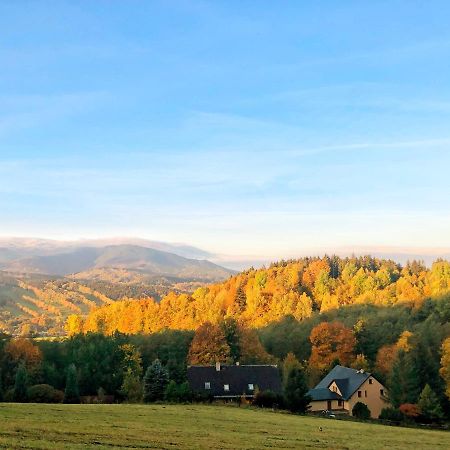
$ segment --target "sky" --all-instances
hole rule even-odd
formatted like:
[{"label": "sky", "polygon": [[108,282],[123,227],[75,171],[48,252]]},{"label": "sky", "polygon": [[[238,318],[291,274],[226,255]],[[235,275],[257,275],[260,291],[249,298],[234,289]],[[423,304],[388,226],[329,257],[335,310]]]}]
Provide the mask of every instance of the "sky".
[{"label": "sky", "polygon": [[278,258],[337,249],[375,248],[450,249],[450,3],[446,1],[220,1],[56,1],[0,0],[0,236],[30,236],[65,239],[129,236],[191,244],[220,254],[261,258]]}]

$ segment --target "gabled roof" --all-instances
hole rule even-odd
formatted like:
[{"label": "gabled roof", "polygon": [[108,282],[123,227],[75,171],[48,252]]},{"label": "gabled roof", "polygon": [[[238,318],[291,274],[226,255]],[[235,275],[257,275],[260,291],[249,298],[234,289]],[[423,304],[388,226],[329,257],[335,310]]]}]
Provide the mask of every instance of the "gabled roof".
[{"label": "gabled roof", "polygon": [[[190,387],[194,391],[212,395],[216,397],[226,397],[246,395],[253,395],[254,390],[249,389],[249,385],[258,386],[259,390],[270,390],[277,393],[281,393],[281,383],[279,371],[276,365],[221,365],[219,371],[213,366],[189,366],[187,370],[187,376]],[[210,383],[210,389],[205,390],[205,383]],[[229,385],[229,391],[224,391],[224,385]]]},{"label": "gabled roof", "polygon": [[343,400],[348,400],[358,389],[372,374],[358,370],[337,365],[315,386],[314,390],[319,389],[328,389],[334,380],[342,394]]},{"label": "gabled roof", "polygon": [[312,401],[333,400],[341,400],[342,398],[339,394],[330,390],[326,388],[316,388],[308,391],[307,395],[311,396]]}]

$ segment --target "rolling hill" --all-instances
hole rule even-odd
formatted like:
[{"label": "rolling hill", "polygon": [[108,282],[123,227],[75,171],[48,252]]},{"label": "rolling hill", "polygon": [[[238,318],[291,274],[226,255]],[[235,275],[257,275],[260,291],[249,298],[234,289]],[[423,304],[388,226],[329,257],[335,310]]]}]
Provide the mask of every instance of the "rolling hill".
[{"label": "rolling hill", "polygon": [[3,258],[0,262],[0,270],[12,273],[39,274],[54,276],[65,276],[83,272],[88,279],[88,271],[104,268],[117,268],[135,271],[143,274],[169,276],[186,279],[192,279],[206,281],[214,281],[224,279],[234,272],[203,259],[202,260],[186,258],[177,254],[135,245],[110,245],[103,247],[82,247],[60,253],[28,256],[15,258],[11,258],[11,250],[2,252]]},{"label": "rolling hill", "polygon": [[0,243],[0,330],[16,334],[22,332],[24,326],[35,332],[54,335],[62,333],[65,320],[69,314],[86,314],[93,308],[125,298],[154,298],[157,302],[170,291],[178,293],[189,293],[203,284],[226,279],[235,272],[203,259],[188,258],[160,248],[178,250],[182,253],[202,256],[207,253],[193,247],[175,244],[155,243],[159,248],[151,248],[152,241],[130,240],[126,243],[110,245],[114,240],[86,241],[76,243],[29,239],[2,239]]}]

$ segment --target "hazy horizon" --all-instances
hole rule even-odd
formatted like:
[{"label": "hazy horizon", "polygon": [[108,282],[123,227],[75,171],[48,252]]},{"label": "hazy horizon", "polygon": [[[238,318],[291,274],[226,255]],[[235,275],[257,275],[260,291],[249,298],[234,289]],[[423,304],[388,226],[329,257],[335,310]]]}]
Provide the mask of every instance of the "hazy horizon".
[{"label": "hazy horizon", "polygon": [[322,257],[326,255],[335,255],[343,257],[370,255],[376,257],[393,260],[402,264],[412,260],[420,260],[430,267],[432,262],[440,258],[450,259],[450,248],[398,247],[372,247],[368,246],[313,248],[304,248],[294,253],[282,254],[267,254],[262,257],[257,255],[225,253],[213,253],[207,248],[196,247],[187,242],[170,242],[134,236],[100,236],[88,238],[61,239],[39,236],[6,236],[0,235],[0,247],[17,245],[32,248],[48,244],[53,245],[57,248],[67,249],[66,245],[79,247],[88,246],[125,245],[135,245],[153,248],[186,257],[196,259],[206,259],[228,268],[241,271],[250,267],[261,267],[285,259],[297,259],[305,256],[316,257]]},{"label": "hazy horizon", "polygon": [[166,242],[181,242],[221,255],[263,261],[351,249],[410,249],[412,254],[446,253],[450,246],[450,126],[450,30],[448,26],[449,3],[440,1],[424,5],[405,1],[367,4],[316,2],[312,4],[262,2],[258,9],[250,3],[187,1],[177,2],[77,3],[79,2],[28,2],[25,15],[21,2],[2,2],[0,8],[2,74],[0,88],[0,235],[39,236],[62,239],[134,236]]}]

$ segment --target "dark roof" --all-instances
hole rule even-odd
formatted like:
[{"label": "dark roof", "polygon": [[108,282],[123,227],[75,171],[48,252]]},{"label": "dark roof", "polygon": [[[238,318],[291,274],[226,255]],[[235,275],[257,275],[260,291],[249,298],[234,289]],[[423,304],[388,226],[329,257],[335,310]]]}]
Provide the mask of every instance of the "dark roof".
[{"label": "dark roof", "polygon": [[[187,376],[190,387],[193,391],[212,395],[215,397],[228,397],[246,395],[253,395],[254,390],[249,389],[249,384],[253,384],[254,388],[258,387],[260,391],[269,390],[279,393],[281,392],[281,383],[279,371],[276,365],[221,365],[219,372],[215,366],[189,366],[187,370]],[[205,383],[210,383],[210,389],[205,389]],[[224,385],[229,385],[229,391],[224,391]]]},{"label": "dark roof", "polygon": [[307,394],[311,397],[312,401],[314,401],[342,399],[342,397],[338,394],[326,388],[316,388],[309,390]]},{"label": "dark roof", "polygon": [[342,394],[343,400],[348,400],[358,389],[372,374],[365,372],[337,365],[315,386],[314,390],[319,389],[328,389],[334,380]]}]

